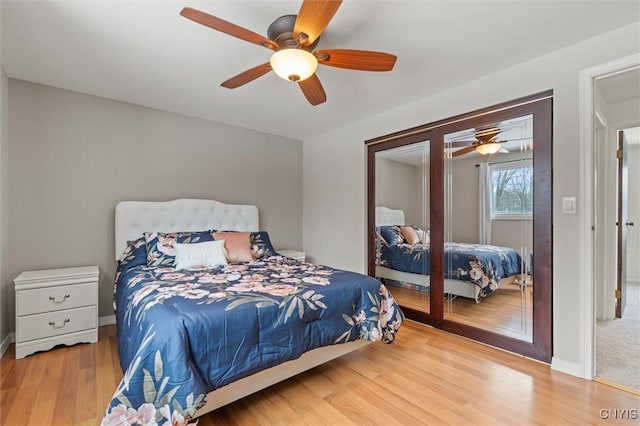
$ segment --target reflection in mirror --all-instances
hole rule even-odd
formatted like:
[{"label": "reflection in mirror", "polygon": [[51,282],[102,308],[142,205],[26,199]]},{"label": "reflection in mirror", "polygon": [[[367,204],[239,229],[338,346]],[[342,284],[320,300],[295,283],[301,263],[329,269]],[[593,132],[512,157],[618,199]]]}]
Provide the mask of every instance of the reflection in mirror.
[{"label": "reflection in mirror", "polygon": [[451,320],[528,342],[533,342],[532,326],[533,246],[533,115],[529,115],[498,122],[490,122],[475,128],[469,128],[445,135],[444,183],[445,187],[444,261],[445,295],[445,319]]},{"label": "reflection in mirror", "polygon": [[429,142],[425,141],[396,148],[376,152],[375,159],[376,241],[376,277],[388,286],[394,297],[400,305],[424,312],[429,312],[429,168]]}]

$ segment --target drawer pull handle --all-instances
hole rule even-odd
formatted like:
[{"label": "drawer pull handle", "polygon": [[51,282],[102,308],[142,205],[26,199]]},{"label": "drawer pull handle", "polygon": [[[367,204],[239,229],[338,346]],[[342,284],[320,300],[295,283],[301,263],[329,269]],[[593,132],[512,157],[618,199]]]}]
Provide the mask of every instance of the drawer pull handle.
[{"label": "drawer pull handle", "polygon": [[70,296],[69,294],[65,294],[63,298],[59,300],[55,300],[57,299],[53,296],[50,296],[49,299],[51,301],[54,303],[59,304],[65,302],[67,298],[71,297]]},{"label": "drawer pull handle", "polygon": [[62,324],[63,325],[58,326],[54,321],[50,321],[49,324],[51,326],[54,328],[58,329],[59,328],[63,328],[66,324],[70,322],[70,319],[65,319]]}]

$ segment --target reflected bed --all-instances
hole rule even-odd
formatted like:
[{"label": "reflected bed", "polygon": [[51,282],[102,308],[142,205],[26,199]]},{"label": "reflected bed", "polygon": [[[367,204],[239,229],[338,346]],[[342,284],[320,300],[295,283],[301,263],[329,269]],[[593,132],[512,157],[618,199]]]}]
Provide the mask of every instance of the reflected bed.
[{"label": "reflected bed", "polygon": [[[498,288],[519,281],[525,268],[521,257],[517,251],[511,248],[498,246],[447,242],[445,246],[444,258],[445,284],[444,293],[449,297],[459,296],[473,299],[478,303]],[[423,231],[416,227],[409,227],[418,231],[418,236],[422,231],[422,237],[417,241],[407,241],[406,231],[413,232],[405,228],[404,211],[383,207],[376,207],[376,277],[387,284],[405,287],[420,291],[430,291],[430,244],[428,231]]]}]

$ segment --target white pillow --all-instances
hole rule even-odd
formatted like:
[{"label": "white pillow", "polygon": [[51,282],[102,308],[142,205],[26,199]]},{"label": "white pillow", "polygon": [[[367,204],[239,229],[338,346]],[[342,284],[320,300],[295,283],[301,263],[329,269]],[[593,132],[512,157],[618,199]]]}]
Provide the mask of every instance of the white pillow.
[{"label": "white pillow", "polygon": [[415,230],[415,231],[418,236],[420,243],[427,245],[430,244],[430,232],[429,230],[425,231],[420,229]]},{"label": "white pillow", "polygon": [[175,249],[176,253],[175,260],[175,270],[192,269],[209,267],[214,267],[222,265],[227,265],[226,256],[226,252],[224,248],[225,240],[219,240],[215,241],[185,244],[175,243]]}]

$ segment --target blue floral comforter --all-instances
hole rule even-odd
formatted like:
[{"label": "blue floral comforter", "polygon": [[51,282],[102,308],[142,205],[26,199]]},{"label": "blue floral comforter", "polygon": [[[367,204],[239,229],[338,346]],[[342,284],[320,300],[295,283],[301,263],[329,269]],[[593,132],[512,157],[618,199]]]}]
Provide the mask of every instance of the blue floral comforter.
[{"label": "blue floral comforter", "polygon": [[398,305],[380,282],[364,275],[301,262],[279,256],[270,256],[252,262],[225,266],[207,270],[177,271],[173,268],[119,265],[116,277],[114,302],[116,310],[120,361],[124,374],[104,417],[102,425],[129,424],[184,424],[204,402],[207,393],[246,376],[295,358],[314,348],[361,339],[392,343],[404,317]]},{"label": "blue floral comforter", "polygon": [[[472,282],[475,286],[475,298],[477,303],[498,288],[498,280],[513,275],[520,274],[523,270],[522,260],[520,254],[512,248],[499,246],[461,243],[446,242],[444,256],[444,278]],[[430,275],[430,244],[409,244],[403,243],[401,244],[381,244],[379,261],[380,265],[396,270],[424,275]]]}]

